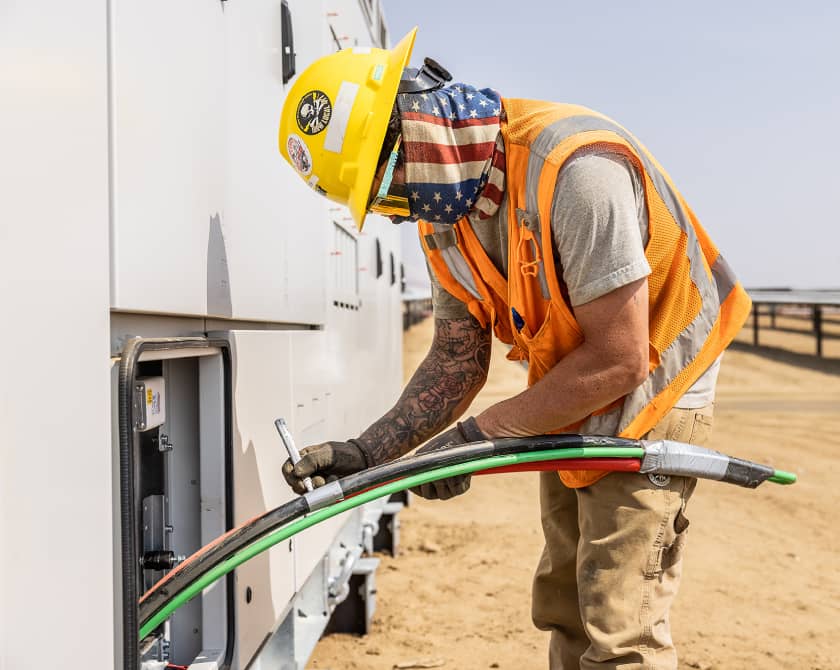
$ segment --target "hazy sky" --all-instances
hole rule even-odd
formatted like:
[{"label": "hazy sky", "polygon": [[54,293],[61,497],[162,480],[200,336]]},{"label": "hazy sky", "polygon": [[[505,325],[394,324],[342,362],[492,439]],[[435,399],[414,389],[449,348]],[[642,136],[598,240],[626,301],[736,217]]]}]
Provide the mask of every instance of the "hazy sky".
[{"label": "hazy sky", "polygon": [[[634,133],[664,166],[746,286],[840,287],[840,6],[834,0],[789,2],[720,1],[684,2],[657,0],[629,2],[456,0],[383,0],[393,44],[415,24],[420,28],[412,60],[416,66],[426,54],[441,62],[458,80],[498,89],[503,96],[574,102],[606,113]],[[406,257],[416,265],[416,231],[404,231]]]}]

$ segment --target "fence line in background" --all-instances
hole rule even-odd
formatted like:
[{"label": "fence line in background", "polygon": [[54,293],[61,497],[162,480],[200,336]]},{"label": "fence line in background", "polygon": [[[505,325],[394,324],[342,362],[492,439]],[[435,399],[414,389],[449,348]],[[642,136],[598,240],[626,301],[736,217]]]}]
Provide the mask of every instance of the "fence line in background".
[{"label": "fence line in background", "polygon": [[[825,324],[840,324],[840,291],[809,291],[752,289],[748,291],[753,301],[752,316],[753,346],[759,346],[760,342],[761,316],[770,316],[769,328],[777,331],[804,334],[813,333],[816,341],[816,356],[823,357],[823,341],[827,338],[840,339],[840,333],[825,331]],[[777,325],[777,315],[810,323],[810,328],[803,329]]]},{"label": "fence line in background", "polygon": [[[840,339],[840,332],[825,331],[825,325],[840,325],[840,291],[807,291],[750,289],[749,293],[753,301],[752,316],[753,346],[759,346],[762,317],[769,317],[769,329],[796,334],[814,334],[816,343],[816,356],[823,357],[823,341],[829,338]],[[432,303],[431,298],[403,300],[403,331],[407,330],[432,314]],[[801,321],[811,327],[797,328],[777,323],[777,316],[783,316],[788,319]]]}]

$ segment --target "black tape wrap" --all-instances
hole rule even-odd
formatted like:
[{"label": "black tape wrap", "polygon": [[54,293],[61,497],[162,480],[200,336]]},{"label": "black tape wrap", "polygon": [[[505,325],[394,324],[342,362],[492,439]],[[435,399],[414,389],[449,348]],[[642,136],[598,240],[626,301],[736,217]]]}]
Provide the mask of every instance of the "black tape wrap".
[{"label": "black tape wrap", "polygon": [[755,488],[775,474],[775,470],[771,467],[764,465],[747,461],[729,456],[729,463],[722,479],[722,481],[735,484],[749,488]]}]

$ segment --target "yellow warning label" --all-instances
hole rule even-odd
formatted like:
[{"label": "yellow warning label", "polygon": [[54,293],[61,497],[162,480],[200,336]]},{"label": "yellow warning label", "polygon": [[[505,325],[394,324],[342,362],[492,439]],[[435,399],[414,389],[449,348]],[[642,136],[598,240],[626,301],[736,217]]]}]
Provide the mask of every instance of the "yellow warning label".
[{"label": "yellow warning label", "polygon": [[147,405],[151,405],[152,403],[153,397],[153,393],[151,388],[147,389]]}]

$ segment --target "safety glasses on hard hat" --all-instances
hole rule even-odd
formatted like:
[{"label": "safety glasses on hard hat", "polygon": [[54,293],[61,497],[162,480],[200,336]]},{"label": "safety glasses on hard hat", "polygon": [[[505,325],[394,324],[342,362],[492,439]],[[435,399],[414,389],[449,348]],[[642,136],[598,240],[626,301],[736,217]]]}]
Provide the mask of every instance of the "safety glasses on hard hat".
[{"label": "safety glasses on hard hat", "polygon": [[384,174],[377,193],[371,200],[367,208],[368,212],[389,216],[397,216],[406,217],[410,215],[406,184],[393,184],[393,178],[402,139],[401,134],[397,139],[388,157]]}]

